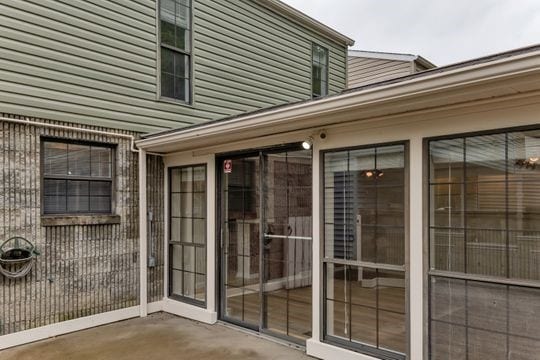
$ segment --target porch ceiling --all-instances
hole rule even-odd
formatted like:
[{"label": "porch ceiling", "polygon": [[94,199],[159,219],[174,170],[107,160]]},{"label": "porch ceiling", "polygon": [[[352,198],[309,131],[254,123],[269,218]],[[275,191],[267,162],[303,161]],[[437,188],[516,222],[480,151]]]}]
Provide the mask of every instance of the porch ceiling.
[{"label": "porch ceiling", "polygon": [[219,121],[196,127],[153,135],[137,142],[137,147],[156,153],[169,153],[196,150],[202,148],[302,130],[315,129],[350,122],[360,122],[368,120],[374,120],[426,111],[441,109],[450,106],[464,106],[481,101],[496,101],[502,98],[530,96],[540,94],[540,49],[483,63],[476,63],[443,71],[433,71],[422,76],[406,78],[401,81],[372,86],[317,100],[299,103]]}]

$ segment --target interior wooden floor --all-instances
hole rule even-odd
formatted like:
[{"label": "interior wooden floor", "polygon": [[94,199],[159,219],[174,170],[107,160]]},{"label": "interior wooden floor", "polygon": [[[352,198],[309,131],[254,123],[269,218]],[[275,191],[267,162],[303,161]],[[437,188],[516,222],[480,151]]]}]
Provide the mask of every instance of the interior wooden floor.
[{"label": "interior wooden floor", "polygon": [[[402,353],[406,353],[406,334],[405,291],[404,287],[382,286],[369,288],[358,286],[350,286],[350,294],[343,295],[343,281],[334,279],[334,288],[335,294],[326,303],[327,322],[326,326],[327,334],[345,341],[364,344],[379,348]],[[264,328],[278,335],[287,336],[300,341],[304,341],[311,337],[312,306],[311,308],[312,290],[310,285],[302,288],[287,289],[283,288],[265,294],[266,322]],[[243,293],[236,292],[227,298],[227,317],[258,327],[261,320],[260,294],[251,287]]]}]

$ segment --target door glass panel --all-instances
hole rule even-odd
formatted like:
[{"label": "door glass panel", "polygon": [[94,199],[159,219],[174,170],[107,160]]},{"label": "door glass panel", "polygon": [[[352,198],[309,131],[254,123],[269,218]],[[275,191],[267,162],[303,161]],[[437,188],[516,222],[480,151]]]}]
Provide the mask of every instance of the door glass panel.
[{"label": "door glass panel", "polygon": [[264,238],[263,257],[264,279],[263,299],[264,317],[263,328],[279,335],[287,337],[294,341],[303,341],[311,336],[311,287],[312,215],[312,178],[311,151],[293,151],[264,155],[264,176],[263,180],[264,188],[263,204],[264,218]]},{"label": "door glass panel", "polygon": [[259,157],[248,157],[232,160],[232,172],[223,174],[221,184],[222,203],[221,222],[223,240],[222,255],[224,269],[222,277],[224,293],[222,300],[222,313],[225,318],[248,326],[258,328],[260,321],[260,285],[259,278],[260,264],[259,251],[260,235],[259,231],[260,217],[259,194]]}]

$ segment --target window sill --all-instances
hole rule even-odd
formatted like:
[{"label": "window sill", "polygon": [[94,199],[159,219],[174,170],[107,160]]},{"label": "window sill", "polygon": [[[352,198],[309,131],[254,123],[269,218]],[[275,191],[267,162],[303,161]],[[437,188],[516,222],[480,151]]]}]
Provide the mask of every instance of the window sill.
[{"label": "window sill", "polygon": [[162,102],[176,105],[180,105],[189,107],[193,107],[193,103],[177,99],[161,96],[159,96],[157,100],[160,102]]},{"label": "window sill", "polygon": [[120,224],[122,218],[118,215],[52,215],[45,215],[41,217],[41,225],[45,227],[60,226],[83,225],[99,225]]}]

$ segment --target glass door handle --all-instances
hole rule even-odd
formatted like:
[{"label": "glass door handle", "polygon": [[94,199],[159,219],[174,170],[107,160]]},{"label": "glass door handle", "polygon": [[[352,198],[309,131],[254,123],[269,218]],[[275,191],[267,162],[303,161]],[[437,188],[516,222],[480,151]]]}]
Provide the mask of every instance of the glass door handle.
[{"label": "glass door handle", "polygon": [[264,236],[265,238],[272,239],[280,239],[305,240],[312,240],[312,237],[291,236],[280,235],[278,235],[266,234],[265,232]]}]

